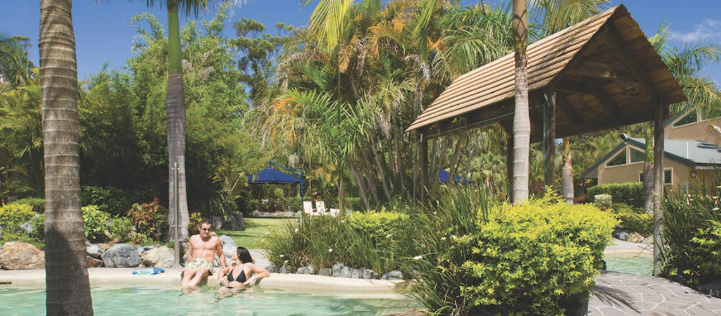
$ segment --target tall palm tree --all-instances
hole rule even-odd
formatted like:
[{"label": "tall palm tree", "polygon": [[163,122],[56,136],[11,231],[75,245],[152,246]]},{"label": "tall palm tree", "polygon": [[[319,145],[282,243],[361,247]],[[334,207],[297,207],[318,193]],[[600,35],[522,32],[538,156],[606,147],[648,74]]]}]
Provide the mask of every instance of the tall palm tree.
[{"label": "tall palm tree", "polygon": [[530,128],[529,106],[527,74],[527,57],[526,50],[528,43],[528,13],[526,0],[513,0],[513,14],[512,26],[514,45],[515,75],[515,103],[513,125],[513,138],[514,142],[513,155],[514,159],[513,166],[513,176],[512,189],[513,203],[518,204],[528,200],[529,192],[529,178]]},{"label": "tall palm tree", "polygon": [[[708,44],[703,41],[695,43],[685,44],[680,48],[670,46],[667,41],[669,33],[668,25],[664,24],[660,26],[658,33],[649,39],[658,53],[689,99],[684,108],[689,108],[693,110],[704,110],[721,105],[721,92],[714,81],[705,76],[702,72],[706,65],[713,64],[718,64],[721,57],[721,47],[714,44]],[[649,214],[653,213],[654,191],[653,187],[654,181],[653,148],[651,123],[645,123],[644,129],[645,137],[645,150],[646,158],[644,163],[643,176],[644,205],[645,211]]]},{"label": "tall palm tree", "polygon": [[[166,102],[169,169],[169,207],[171,211],[169,217],[169,236],[173,236],[174,226],[177,221],[179,227],[187,227],[189,220],[189,214],[187,204],[187,199],[185,165],[185,151],[186,137],[185,133],[186,123],[185,98],[182,69],[182,56],[180,38],[179,13],[180,9],[189,16],[192,12],[196,16],[201,9],[207,8],[209,0],[146,0],[148,7],[157,4],[167,7],[168,17],[168,77]],[[177,176],[178,189],[177,187],[178,196],[177,200],[179,205],[175,205],[175,173],[173,169],[176,162],[178,167]],[[188,238],[186,229],[179,229],[178,239],[184,239]],[[177,206],[179,218],[176,219],[173,211]]]},{"label": "tall palm tree", "polygon": [[71,12],[72,0],[41,0],[40,8],[41,14],[39,38],[42,96],[44,142],[46,221],[45,233],[46,255],[46,281],[47,289],[46,310],[48,315],[89,315],[93,314],[85,251],[85,247],[80,199],[79,162],[79,139],[77,77],[75,43]]}]

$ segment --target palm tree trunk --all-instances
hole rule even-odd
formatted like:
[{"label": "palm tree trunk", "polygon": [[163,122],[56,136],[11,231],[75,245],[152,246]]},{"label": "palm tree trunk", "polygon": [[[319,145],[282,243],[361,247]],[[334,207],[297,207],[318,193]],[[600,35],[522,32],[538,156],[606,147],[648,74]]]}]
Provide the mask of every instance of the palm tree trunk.
[{"label": "palm tree trunk", "polygon": [[345,214],[344,199],[345,196],[344,189],[343,174],[340,167],[339,169],[339,173],[338,192],[338,201],[339,209],[341,214]]},{"label": "palm tree trunk", "polygon": [[562,175],[561,179],[562,187],[561,186],[562,195],[568,205],[573,205],[574,192],[573,181],[572,156],[570,143],[570,139],[566,136],[563,140],[563,158],[564,164],[562,170]]},{"label": "palm tree trunk", "polygon": [[645,123],[644,129],[645,133],[645,155],[646,155],[643,168],[642,180],[643,184],[642,185],[644,197],[644,209],[647,214],[654,214],[654,184],[655,180],[654,155],[653,137],[650,128],[650,123]]},{"label": "palm tree trunk", "polygon": [[372,140],[371,148],[376,162],[378,175],[382,183],[384,191],[385,194],[387,199],[390,201],[391,197],[387,181],[385,174],[385,169],[382,162],[381,163],[381,158],[378,153],[378,151],[376,147],[376,142]]},{"label": "palm tree trunk", "polygon": [[[173,1],[168,1],[168,22],[169,26],[168,49],[169,71],[168,78],[166,108],[167,114],[167,128],[169,163],[169,204],[170,208],[169,223],[169,236],[173,236],[175,221],[175,199],[174,174],[173,169],[174,163],[178,163],[178,210],[179,216],[177,220],[179,227],[187,227],[189,220],[187,201],[185,169],[185,156],[184,158],[186,140],[185,133],[186,116],[185,109],[184,91],[182,71],[179,23],[177,3]],[[178,239],[188,239],[187,229],[179,229]]]},{"label": "palm tree trunk", "polygon": [[370,190],[376,205],[380,202],[379,192],[378,191],[376,182],[371,175],[370,177],[365,177],[368,183],[368,187]]},{"label": "palm tree trunk", "polygon": [[72,0],[41,0],[40,7],[41,14],[39,39],[41,74],[44,144],[46,223],[45,233],[46,255],[46,315],[93,315],[92,302],[89,283],[86,259],[80,196],[79,164],[79,129],[77,99],[77,69],[75,43],[71,12]]},{"label": "palm tree trunk", "polygon": [[512,25],[514,42],[515,58],[515,110],[513,124],[514,151],[513,172],[513,203],[518,204],[528,200],[529,192],[529,180],[530,128],[529,107],[527,73],[527,61],[526,48],[528,44],[528,38],[527,25],[528,21],[526,0],[514,0],[513,5],[513,18]]},{"label": "palm tree trunk", "polygon": [[365,185],[363,179],[360,175],[355,165],[352,161],[348,162],[351,174],[359,189],[359,194],[364,202],[366,209],[369,209],[369,202],[367,197]]}]

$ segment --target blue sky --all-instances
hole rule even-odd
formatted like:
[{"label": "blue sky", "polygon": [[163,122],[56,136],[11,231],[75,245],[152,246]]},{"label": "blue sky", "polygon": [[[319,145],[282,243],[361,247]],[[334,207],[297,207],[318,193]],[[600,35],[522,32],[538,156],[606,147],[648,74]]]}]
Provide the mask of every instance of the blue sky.
[{"label": "blue sky", "polygon": [[[108,61],[113,69],[122,68],[129,57],[134,56],[131,48],[136,31],[130,21],[131,17],[142,12],[150,12],[156,15],[161,23],[167,26],[167,12],[159,7],[147,8],[144,1],[108,0],[75,0],[73,4],[73,20],[77,44],[78,76],[82,79],[100,70],[104,62]],[[612,5],[624,4],[648,36],[656,34],[660,25],[665,22],[670,23],[672,32],[672,44],[678,46],[704,38],[721,45],[721,1],[717,0],[612,0]],[[278,22],[299,26],[305,25],[312,12],[312,7],[301,8],[298,0],[254,0],[233,9],[233,14],[226,26],[227,36],[233,36],[232,23],[244,17],[255,19],[270,28]],[[39,30],[39,0],[0,0],[0,34],[26,36],[31,38],[32,45],[30,57],[34,63],[38,64],[37,38]],[[707,76],[721,83],[721,66],[716,65],[706,70]],[[206,12],[197,19],[212,18],[214,12]],[[462,4],[473,4],[479,1],[462,0]],[[490,3],[498,3],[494,0]]]}]

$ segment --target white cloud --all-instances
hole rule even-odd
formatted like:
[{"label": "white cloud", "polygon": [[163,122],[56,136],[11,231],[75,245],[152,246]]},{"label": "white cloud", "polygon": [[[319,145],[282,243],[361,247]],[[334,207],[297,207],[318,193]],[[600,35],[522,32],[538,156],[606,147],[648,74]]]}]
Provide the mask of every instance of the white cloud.
[{"label": "white cloud", "polygon": [[721,39],[721,20],[707,19],[700,23],[695,26],[694,30],[687,32],[670,32],[670,39],[675,41],[688,42],[694,42],[705,39]]}]

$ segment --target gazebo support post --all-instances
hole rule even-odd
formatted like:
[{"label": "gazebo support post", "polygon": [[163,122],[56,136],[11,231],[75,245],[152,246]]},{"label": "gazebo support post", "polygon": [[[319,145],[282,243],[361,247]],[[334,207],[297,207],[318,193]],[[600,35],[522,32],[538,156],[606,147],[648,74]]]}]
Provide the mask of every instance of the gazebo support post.
[{"label": "gazebo support post", "polygon": [[418,132],[420,142],[419,147],[419,164],[420,190],[420,194],[421,202],[425,204],[428,199],[428,187],[427,189],[429,179],[428,174],[428,140],[424,136],[423,132]]},{"label": "gazebo support post", "polygon": [[556,123],[556,92],[550,91],[545,93],[547,101],[544,106],[544,122],[543,126],[544,134],[544,160],[545,164],[544,173],[544,186],[553,186],[555,182],[555,155]]},{"label": "gazebo support post", "polygon": [[664,100],[660,99],[658,103],[654,119],[654,206],[653,219],[654,253],[654,260],[653,275],[656,276],[660,273],[660,266],[662,262],[662,247],[663,245],[661,237],[662,231],[663,206],[664,190],[664,167],[663,163],[664,159],[664,128],[663,124],[667,115],[667,107]]},{"label": "gazebo support post", "polygon": [[509,202],[512,203],[514,199],[513,198],[513,172],[514,150],[513,152],[514,144],[513,134],[507,134],[507,159],[506,163],[507,171],[507,182],[508,188]]}]

